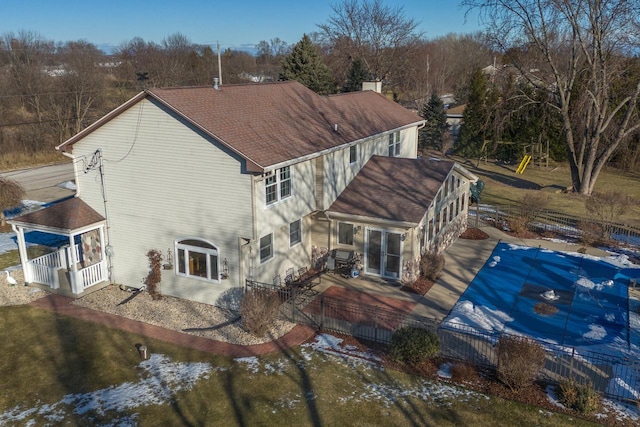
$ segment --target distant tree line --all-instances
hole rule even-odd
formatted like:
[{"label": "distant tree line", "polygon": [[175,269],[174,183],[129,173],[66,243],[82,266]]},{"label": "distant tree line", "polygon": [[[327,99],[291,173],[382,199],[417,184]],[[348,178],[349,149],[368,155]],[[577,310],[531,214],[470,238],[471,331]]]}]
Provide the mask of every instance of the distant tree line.
[{"label": "distant tree line", "polygon": [[[385,94],[429,119],[420,136],[421,147],[455,151],[467,157],[490,156],[507,159],[521,156],[520,149],[529,143],[548,142],[553,159],[570,161],[575,190],[589,195],[601,168],[612,161],[629,170],[640,164],[640,147],[637,99],[640,89],[640,66],[634,54],[632,27],[638,24],[637,2],[605,0],[522,1],[515,6],[509,1],[464,0],[466,7],[479,9],[492,32],[461,35],[455,33],[429,40],[417,30],[419,22],[405,15],[403,8],[387,6],[380,0],[346,0],[334,5],[331,17],[292,46],[278,38],[258,42],[254,54],[226,48],[221,52],[222,84],[297,80],[319,93],[326,94],[361,90],[363,80],[381,80]],[[48,151],[146,87],[210,85],[218,74],[218,52],[210,46],[196,44],[180,33],[171,34],[158,43],[136,38],[123,43],[109,56],[87,41],[54,42],[28,30],[0,36],[0,145],[2,153],[34,154]],[[466,107],[459,139],[454,146],[446,123],[446,108],[465,103]],[[444,94],[455,101],[442,102]]]}]

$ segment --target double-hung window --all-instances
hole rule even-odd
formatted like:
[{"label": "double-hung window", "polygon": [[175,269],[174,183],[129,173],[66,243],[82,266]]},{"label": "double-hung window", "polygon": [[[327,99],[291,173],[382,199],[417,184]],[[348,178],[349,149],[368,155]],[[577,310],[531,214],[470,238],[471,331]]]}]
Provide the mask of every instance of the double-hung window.
[{"label": "double-hung window", "polygon": [[338,243],[342,245],[346,245],[351,246],[354,244],[354,225],[349,223],[338,222]]},{"label": "double-hung window", "polygon": [[388,135],[389,150],[389,157],[396,157],[400,155],[400,133],[401,132],[397,131],[392,133]]},{"label": "double-hung window", "polygon": [[273,234],[269,234],[260,238],[260,262],[262,263],[272,258],[273,256]]},{"label": "double-hung window", "polygon": [[356,162],[357,160],[357,145],[353,145],[349,147],[349,163],[352,164]]},{"label": "double-hung window", "polygon": [[291,247],[301,242],[301,220],[297,220],[291,223],[290,223],[289,227],[290,247]]},{"label": "double-hung window", "polygon": [[291,173],[290,167],[288,166],[276,170],[270,173],[265,179],[265,196],[266,204],[269,205],[278,201],[283,200],[291,196],[292,192]]},{"label": "double-hung window", "polygon": [[188,276],[216,282],[220,281],[219,269],[219,252],[217,247],[207,241],[196,239],[185,239],[176,242],[175,247],[177,269],[176,271],[178,275]]}]

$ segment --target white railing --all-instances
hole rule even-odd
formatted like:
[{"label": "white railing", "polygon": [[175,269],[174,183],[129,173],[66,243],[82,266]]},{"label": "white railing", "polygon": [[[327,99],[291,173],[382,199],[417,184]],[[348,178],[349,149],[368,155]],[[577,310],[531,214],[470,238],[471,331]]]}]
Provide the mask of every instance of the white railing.
[{"label": "white railing", "polygon": [[81,291],[83,291],[89,287],[106,280],[106,261],[102,261],[85,268],[84,268],[79,271],[81,279]]},{"label": "white railing", "polygon": [[64,262],[64,248],[59,250],[39,257],[29,261],[31,264],[45,267],[58,268],[62,267],[65,263]]},{"label": "white railing", "polygon": [[57,289],[59,286],[57,272],[59,267],[54,267],[33,262],[34,260],[28,263],[30,281],[45,284],[49,286],[54,289]]},{"label": "white railing", "polygon": [[[28,261],[29,277],[28,281],[44,284],[49,286],[53,289],[58,289],[60,286],[58,275],[58,270],[63,269],[70,272],[71,251],[70,247],[64,247],[56,251]],[[75,283],[70,285],[74,293],[81,293],[86,289],[96,284],[107,280],[107,275],[106,260],[100,262],[79,270],[74,274],[69,275],[69,279]],[[75,255],[78,262],[82,262],[80,245],[74,245]]]}]

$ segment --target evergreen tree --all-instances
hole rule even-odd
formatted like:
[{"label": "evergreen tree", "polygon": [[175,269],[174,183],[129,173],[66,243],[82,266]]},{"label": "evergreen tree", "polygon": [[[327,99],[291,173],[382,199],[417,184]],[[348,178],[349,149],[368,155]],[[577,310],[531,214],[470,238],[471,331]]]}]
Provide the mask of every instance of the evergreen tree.
[{"label": "evergreen tree", "polygon": [[480,69],[476,69],[472,74],[467,92],[467,100],[459,135],[459,143],[456,148],[456,153],[465,157],[475,157],[480,155],[483,147],[484,140],[487,139],[487,124],[489,121],[489,112],[487,106],[488,81]]},{"label": "evergreen tree", "polygon": [[302,40],[295,45],[290,54],[283,59],[279,79],[282,80],[296,80],[317,93],[322,94],[335,93],[335,86],[329,68],[322,61],[319,51],[308,36],[304,34]]},{"label": "evergreen tree", "polygon": [[421,130],[419,136],[419,146],[423,149],[428,147],[432,147],[441,150],[443,146],[445,135],[449,127],[446,121],[446,112],[442,100],[433,93],[428,102],[423,105],[420,114],[426,121],[425,125]]},{"label": "evergreen tree", "polygon": [[363,60],[359,58],[352,61],[351,67],[348,73],[347,78],[347,82],[343,88],[343,92],[351,92],[358,91],[362,90],[362,86],[363,82],[369,80],[370,74]]}]

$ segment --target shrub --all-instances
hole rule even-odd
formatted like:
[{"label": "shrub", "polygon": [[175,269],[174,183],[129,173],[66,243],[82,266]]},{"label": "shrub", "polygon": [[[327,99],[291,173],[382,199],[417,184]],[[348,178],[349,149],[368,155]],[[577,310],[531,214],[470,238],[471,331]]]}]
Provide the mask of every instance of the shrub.
[{"label": "shrub", "polygon": [[430,251],[425,253],[422,257],[420,261],[420,272],[421,276],[435,282],[440,276],[445,264],[445,259],[443,255],[434,251]]},{"label": "shrub", "polygon": [[24,188],[16,181],[0,176],[0,226],[5,226],[5,219],[4,210],[5,210],[20,206],[26,193]]},{"label": "shrub", "polygon": [[544,364],[545,358],[545,352],[543,348],[539,343],[524,337],[506,336],[502,336],[497,344],[498,364],[497,371],[498,379],[501,381],[513,391],[520,389],[530,384],[534,381]]},{"label": "shrub", "polygon": [[160,300],[162,297],[159,291],[158,286],[161,281],[161,277],[162,263],[163,258],[161,252],[155,249],[153,249],[148,251],[146,255],[149,261],[150,272],[144,280],[144,284],[146,285],[146,288],[153,300]]},{"label": "shrub", "polygon": [[278,292],[266,289],[251,289],[245,293],[240,305],[240,313],[244,327],[248,332],[258,337],[264,337],[268,331],[275,323],[278,317],[280,302]]},{"label": "shrub", "polygon": [[514,234],[518,235],[522,235],[526,233],[529,229],[529,225],[528,221],[525,217],[517,216],[509,219],[509,228]]},{"label": "shrub", "polygon": [[594,217],[599,220],[607,222],[618,222],[621,216],[628,212],[634,204],[634,200],[629,196],[625,194],[617,192],[608,192],[604,193],[598,192],[593,192],[585,201],[585,207],[590,216]]},{"label": "shrub", "polygon": [[592,246],[597,246],[597,245],[605,242],[605,231],[602,225],[596,222],[592,221],[580,221],[578,224],[578,228],[580,231],[580,242],[585,245]]},{"label": "shrub", "polygon": [[579,384],[572,380],[568,380],[560,383],[556,388],[556,390],[560,403],[571,409],[579,412],[583,414],[589,414],[594,412],[600,408],[601,404],[601,398],[590,384],[585,385]]},{"label": "shrub", "polygon": [[537,191],[533,192],[529,191],[519,199],[519,204],[522,216],[527,222],[529,224],[537,218],[549,205],[551,200],[548,194]]},{"label": "shrub", "polygon": [[457,362],[452,365],[451,369],[452,379],[457,382],[472,382],[476,381],[479,377],[478,370],[476,366],[468,362]]},{"label": "shrub", "polygon": [[440,347],[439,340],[436,334],[421,328],[413,327],[402,327],[393,334],[391,341],[390,355],[396,361],[413,364],[419,364],[438,354]]}]

